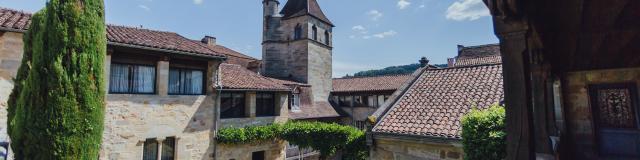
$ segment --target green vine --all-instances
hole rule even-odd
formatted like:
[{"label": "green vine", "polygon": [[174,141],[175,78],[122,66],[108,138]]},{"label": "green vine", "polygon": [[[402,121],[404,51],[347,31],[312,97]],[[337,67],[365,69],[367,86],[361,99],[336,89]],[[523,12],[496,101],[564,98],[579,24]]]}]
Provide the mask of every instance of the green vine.
[{"label": "green vine", "polygon": [[505,109],[503,106],[495,105],[485,110],[478,110],[474,109],[462,118],[462,131],[463,147],[465,154],[465,159],[468,160],[478,159],[495,160],[502,160],[506,155],[506,142],[505,119]]},{"label": "green vine", "polygon": [[365,133],[357,128],[335,124],[316,122],[289,122],[285,124],[274,124],[262,126],[251,126],[243,128],[225,128],[220,130],[217,137],[218,142],[222,144],[246,144],[280,139],[303,148],[311,148],[320,152],[321,158],[325,158],[333,155],[338,151],[343,151],[343,159],[355,160],[366,159],[368,155],[368,147],[366,143]]}]

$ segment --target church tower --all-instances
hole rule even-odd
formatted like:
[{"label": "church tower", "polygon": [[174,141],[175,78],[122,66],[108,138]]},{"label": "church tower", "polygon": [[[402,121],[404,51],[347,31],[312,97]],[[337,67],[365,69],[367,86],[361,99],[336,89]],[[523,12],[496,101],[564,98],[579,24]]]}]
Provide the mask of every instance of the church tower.
[{"label": "church tower", "polygon": [[278,13],[278,8],[279,2],[276,0],[263,0],[264,14],[262,53],[263,64],[262,71],[263,75],[275,78],[286,79],[308,84],[312,86],[313,102],[326,101],[332,88],[332,29],[334,26],[329,19],[325,16],[316,0],[288,0],[282,10]]}]

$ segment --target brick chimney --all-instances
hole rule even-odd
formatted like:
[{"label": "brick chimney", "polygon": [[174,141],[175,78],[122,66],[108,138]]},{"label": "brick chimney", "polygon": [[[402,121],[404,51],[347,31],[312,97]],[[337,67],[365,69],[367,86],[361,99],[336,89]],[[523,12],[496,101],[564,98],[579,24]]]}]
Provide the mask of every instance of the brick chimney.
[{"label": "brick chimney", "polygon": [[201,41],[203,43],[208,45],[209,46],[216,46],[216,37],[209,36],[205,36]]},{"label": "brick chimney", "polygon": [[427,67],[429,64],[429,60],[425,57],[423,57],[419,60],[421,67]]}]

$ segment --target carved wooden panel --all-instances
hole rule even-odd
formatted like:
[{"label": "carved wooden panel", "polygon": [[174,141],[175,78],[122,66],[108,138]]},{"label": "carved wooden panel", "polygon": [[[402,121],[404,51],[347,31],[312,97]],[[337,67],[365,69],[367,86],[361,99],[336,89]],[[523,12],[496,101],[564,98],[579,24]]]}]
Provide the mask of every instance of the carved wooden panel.
[{"label": "carved wooden panel", "polygon": [[599,89],[597,92],[597,107],[600,112],[599,123],[601,127],[608,128],[636,128],[636,123],[635,110],[632,104],[632,97],[631,92],[629,88],[610,88],[608,89]]}]

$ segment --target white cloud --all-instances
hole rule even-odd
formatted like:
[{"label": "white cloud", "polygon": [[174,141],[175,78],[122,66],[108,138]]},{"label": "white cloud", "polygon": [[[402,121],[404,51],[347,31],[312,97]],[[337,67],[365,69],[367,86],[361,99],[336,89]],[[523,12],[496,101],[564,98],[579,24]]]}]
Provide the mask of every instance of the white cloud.
[{"label": "white cloud", "polygon": [[193,0],[193,3],[196,4],[202,4],[203,2],[203,0]]},{"label": "white cloud", "polygon": [[467,20],[472,21],[480,18],[485,16],[489,16],[490,15],[489,11],[483,3],[482,0],[459,0],[455,2],[450,6],[449,6],[446,12],[446,18],[452,20],[459,21],[463,21]]},{"label": "white cloud", "polygon": [[383,16],[383,13],[379,12],[381,11],[376,10],[372,10],[366,13],[369,17],[370,15],[371,20],[376,21]]},{"label": "white cloud", "polygon": [[404,9],[411,5],[411,3],[409,1],[405,0],[399,0],[397,3],[398,8],[400,9]]},{"label": "white cloud", "polygon": [[352,29],[353,30],[361,34],[365,34],[369,32],[367,30],[364,26],[360,25],[355,25],[357,26],[353,26]]},{"label": "white cloud", "polygon": [[424,5],[420,5],[419,8],[423,8],[427,7],[423,4]]},{"label": "white cloud", "polygon": [[148,6],[144,5],[139,5],[138,7],[146,11],[150,11],[151,10]]},{"label": "white cloud", "polygon": [[397,32],[393,30],[389,30],[389,31],[384,32],[372,35],[374,37],[383,39],[381,38],[384,38],[394,36],[398,33]]}]

